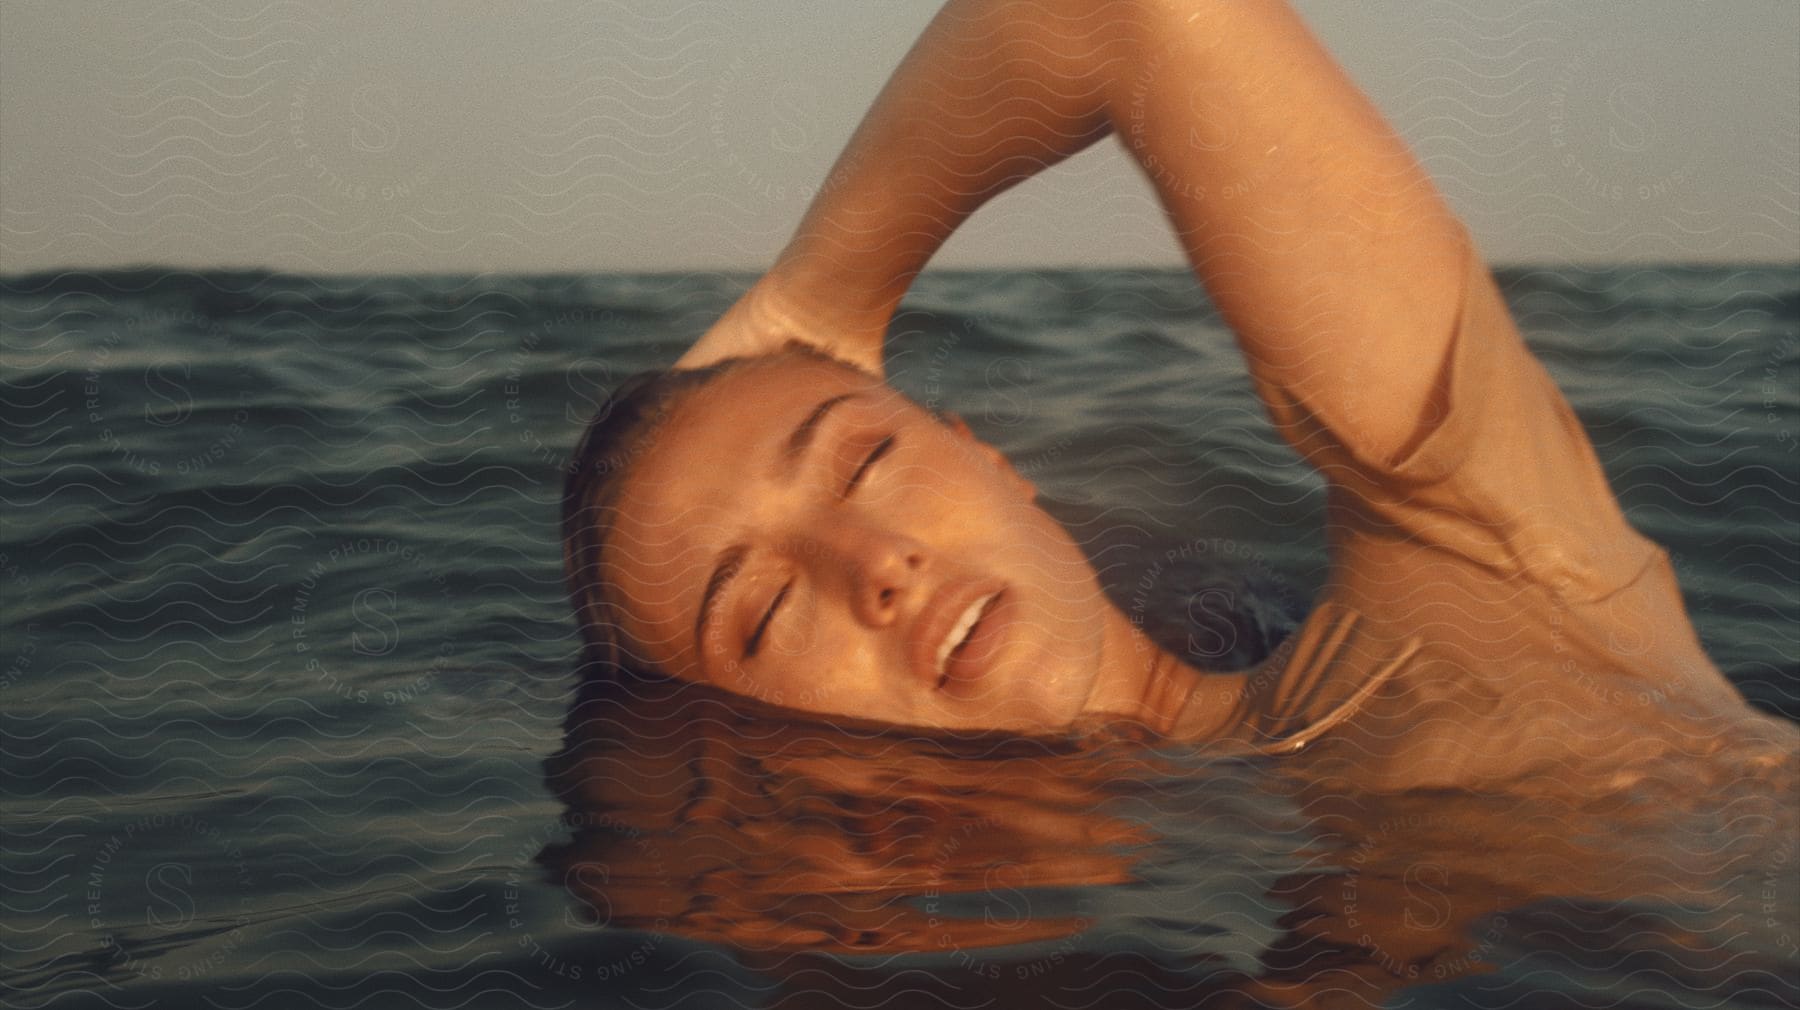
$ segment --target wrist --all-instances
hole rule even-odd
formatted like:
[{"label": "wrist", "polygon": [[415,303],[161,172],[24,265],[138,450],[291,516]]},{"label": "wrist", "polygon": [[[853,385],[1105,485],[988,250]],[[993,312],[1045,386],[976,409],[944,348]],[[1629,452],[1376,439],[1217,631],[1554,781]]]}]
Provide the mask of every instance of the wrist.
[{"label": "wrist", "polygon": [[792,264],[783,261],[758,280],[742,301],[742,309],[758,331],[778,337],[770,351],[794,339],[880,374],[886,326],[892,310],[883,311],[830,286],[818,278],[793,270]]},{"label": "wrist", "polygon": [[896,278],[881,268],[855,265],[850,257],[797,237],[758,282],[755,291],[760,311],[786,331],[835,354],[879,369],[887,328],[912,276]]}]

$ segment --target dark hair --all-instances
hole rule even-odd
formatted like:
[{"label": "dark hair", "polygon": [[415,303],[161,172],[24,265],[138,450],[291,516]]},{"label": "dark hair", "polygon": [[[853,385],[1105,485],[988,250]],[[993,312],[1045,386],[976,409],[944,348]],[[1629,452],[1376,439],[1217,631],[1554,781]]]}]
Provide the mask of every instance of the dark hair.
[{"label": "dark hair", "polygon": [[607,597],[600,569],[602,551],[624,475],[680,402],[744,359],[731,359],[701,369],[644,371],[629,377],[608,395],[590,421],[566,468],[561,505],[561,526],[566,584],[583,640],[583,660],[589,674],[642,674],[643,664],[626,654],[626,647],[617,634],[616,604]]},{"label": "dark hair", "polygon": [[561,506],[561,527],[566,585],[583,638],[584,676],[642,677],[650,673],[646,660],[632,654],[620,635],[616,600],[611,599],[601,572],[602,555],[613,521],[618,494],[635,461],[650,448],[654,435],[686,398],[743,363],[790,354],[834,364],[873,378],[866,370],[807,344],[792,341],[773,355],[728,358],[701,368],[645,371],[627,378],[602,402],[585,431],[566,469]]}]

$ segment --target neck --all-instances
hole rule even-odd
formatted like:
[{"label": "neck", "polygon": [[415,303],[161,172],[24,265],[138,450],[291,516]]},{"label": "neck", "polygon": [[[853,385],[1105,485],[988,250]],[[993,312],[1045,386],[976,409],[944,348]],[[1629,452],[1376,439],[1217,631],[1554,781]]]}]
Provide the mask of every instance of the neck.
[{"label": "neck", "polygon": [[1083,714],[1113,716],[1140,724],[1162,737],[1188,741],[1208,741],[1250,738],[1250,716],[1254,708],[1251,685],[1262,682],[1245,673],[1203,673],[1154,644],[1137,626],[1116,609],[1109,609],[1099,677]]}]

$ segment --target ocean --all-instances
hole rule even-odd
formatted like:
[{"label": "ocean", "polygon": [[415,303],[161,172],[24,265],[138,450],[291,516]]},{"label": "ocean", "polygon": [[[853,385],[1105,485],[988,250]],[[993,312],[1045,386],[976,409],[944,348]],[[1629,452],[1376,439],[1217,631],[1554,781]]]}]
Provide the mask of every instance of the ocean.
[{"label": "ocean", "polygon": [[[557,513],[562,464],[605,389],[634,372],[668,363],[752,282],[746,274],[330,277],[143,269],[0,278],[5,513],[0,537],[1,993],[16,1008],[1065,1006],[1800,1006],[1800,849],[1788,798],[1756,782],[1718,784],[1704,819],[1666,816],[1694,797],[1636,794],[1552,814],[1489,796],[1398,796],[1305,815],[1275,770],[1128,739],[1081,747],[999,740],[924,741],[864,728],[834,732],[711,701],[671,719],[580,690],[578,637],[562,585]],[[1324,578],[1323,485],[1272,433],[1224,325],[1184,270],[928,272],[892,325],[891,379],[928,407],[954,410],[1007,454],[1084,541],[1117,600],[1130,601],[1157,560],[1185,548],[1181,578],[1158,575],[1154,607],[1180,618],[1202,586],[1230,588],[1231,663],[1250,662],[1293,627]],[[1705,648],[1755,707],[1800,721],[1800,268],[1784,265],[1499,269],[1520,328],[1573,403],[1633,524],[1668,549]]]}]

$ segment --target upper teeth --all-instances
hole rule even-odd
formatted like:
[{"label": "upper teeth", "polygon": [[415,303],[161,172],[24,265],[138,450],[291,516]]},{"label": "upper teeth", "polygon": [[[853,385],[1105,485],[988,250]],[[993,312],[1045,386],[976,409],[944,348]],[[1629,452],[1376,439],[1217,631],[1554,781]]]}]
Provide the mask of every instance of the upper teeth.
[{"label": "upper teeth", "polygon": [[949,656],[962,642],[977,622],[986,606],[999,594],[995,592],[979,598],[971,603],[960,616],[939,646],[936,653],[935,668],[941,681],[947,674],[947,664]]}]

